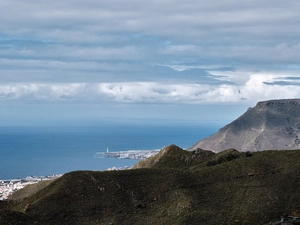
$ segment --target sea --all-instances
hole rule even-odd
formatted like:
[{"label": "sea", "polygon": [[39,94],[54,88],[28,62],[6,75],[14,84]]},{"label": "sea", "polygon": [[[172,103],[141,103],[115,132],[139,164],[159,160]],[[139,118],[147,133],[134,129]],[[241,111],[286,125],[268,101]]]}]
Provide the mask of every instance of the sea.
[{"label": "sea", "polygon": [[106,158],[100,158],[96,157],[96,152],[115,151],[142,150],[150,150],[159,149],[171,144],[175,144],[182,148],[186,148],[190,147],[198,141],[213,134],[220,128],[222,124],[210,123],[177,123],[167,124],[161,123],[149,124],[113,123],[105,123],[105,124],[66,126],[4,126],[0,127],[0,180],[23,178],[30,176],[45,176],[57,174],[62,174],[76,170],[89,170],[102,171],[113,167],[120,168],[133,166],[138,160]]}]

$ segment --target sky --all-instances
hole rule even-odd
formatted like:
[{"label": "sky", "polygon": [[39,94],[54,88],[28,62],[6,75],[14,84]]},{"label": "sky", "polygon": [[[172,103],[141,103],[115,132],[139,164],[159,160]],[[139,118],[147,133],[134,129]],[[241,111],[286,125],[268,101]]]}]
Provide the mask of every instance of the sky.
[{"label": "sky", "polygon": [[298,98],[300,94],[300,2],[296,0],[285,1],[281,0],[218,0],[214,1],[194,0],[179,1],[175,0],[146,1],[128,0],[63,0],[59,1],[41,0],[0,0],[0,109],[1,125],[10,124],[73,121],[117,120],[142,121],[170,120],[177,121],[210,121],[215,120],[228,121],[233,120],[249,107],[253,107],[258,101],[287,98]]}]

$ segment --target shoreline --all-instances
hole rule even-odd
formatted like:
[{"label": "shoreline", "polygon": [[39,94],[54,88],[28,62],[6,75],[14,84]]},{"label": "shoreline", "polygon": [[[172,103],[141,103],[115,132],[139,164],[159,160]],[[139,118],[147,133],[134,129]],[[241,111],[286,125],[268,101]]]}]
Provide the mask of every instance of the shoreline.
[{"label": "shoreline", "polygon": [[[8,179],[0,180],[0,201],[4,201],[5,200],[14,192],[21,189],[30,184],[34,184],[44,180],[49,180],[60,177],[64,174],[55,174],[57,175],[41,176],[27,176],[26,178]],[[108,158],[131,159],[139,159],[139,160],[143,159],[148,158],[156,154],[160,151],[159,149],[151,150],[130,150],[124,151],[110,152],[109,153],[108,148],[106,152],[97,152],[95,157],[102,158]],[[103,171],[122,170],[126,170],[132,168],[127,166],[123,167],[114,167],[116,166],[109,168]]]}]

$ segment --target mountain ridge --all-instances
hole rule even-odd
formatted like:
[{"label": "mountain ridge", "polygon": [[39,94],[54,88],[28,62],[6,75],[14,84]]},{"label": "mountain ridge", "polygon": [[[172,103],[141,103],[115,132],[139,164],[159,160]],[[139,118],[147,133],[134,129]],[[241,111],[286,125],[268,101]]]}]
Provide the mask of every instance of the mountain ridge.
[{"label": "mountain ridge", "polygon": [[[171,145],[164,148],[159,156],[149,158],[150,163],[139,164],[139,169],[119,171],[75,171],[65,174],[45,187],[23,197],[17,194],[17,199],[12,198],[0,204],[0,224],[5,225],[29,225],[33,224],[40,225],[81,225],[134,224],[138,225],[153,224],[173,225],[190,224],[205,224],[209,225],[222,224],[250,225],[257,224],[268,224],[272,221],[279,220],[280,216],[300,211],[300,193],[298,189],[300,165],[300,150],[290,151],[279,151],[241,152],[231,149],[218,153],[202,150],[186,151],[175,145]],[[38,184],[28,187],[35,189]]]},{"label": "mountain ridge", "polygon": [[240,151],[252,151],[287,149],[286,150],[300,149],[300,99],[281,99],[279,100],[271,100],[258,102],[255,107],[251,108],[251,107],[243,114],[235,120],[222,128],[217,132],[209,137],[201,140],[192,146],[189,150],[194,150],[198,148],[211,150],[217,152],[230,148],[234,148]]}]

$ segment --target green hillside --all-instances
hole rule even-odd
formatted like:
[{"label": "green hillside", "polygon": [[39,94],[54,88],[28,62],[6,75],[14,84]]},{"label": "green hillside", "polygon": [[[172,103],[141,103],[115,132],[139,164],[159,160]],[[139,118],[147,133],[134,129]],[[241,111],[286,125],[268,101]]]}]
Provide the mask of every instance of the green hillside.
[{"label": "green hillside", "polygon": [[34,191],[26,191],[22,198],[22,193],[15,194],[19,197],[0,204],[0,224],[52,224],[90,224],[129,224],[215,224],[265,224],[280,218],[281,215],[290,214],[294,211],[300,211],[300,150],[288,151],[266,151],[249,153],[241,152],[231,149],[216,154],[206,150],[185,151],[174,145],[162,149],[157,155],[138,163],[133,170],[99,172],[87,171],[76,171],[68,173],[41,188],[30,186]]}]

